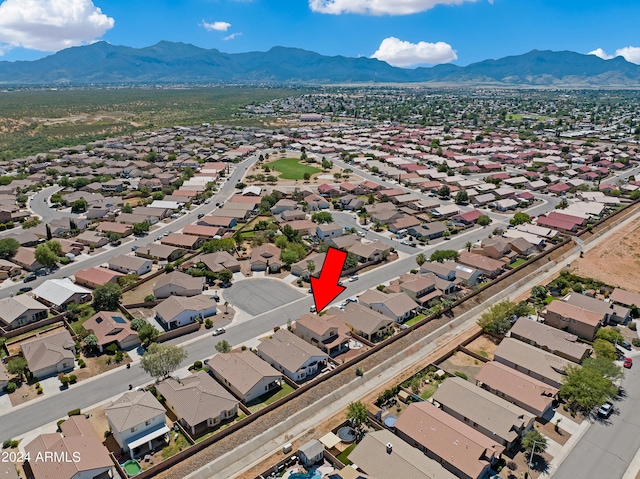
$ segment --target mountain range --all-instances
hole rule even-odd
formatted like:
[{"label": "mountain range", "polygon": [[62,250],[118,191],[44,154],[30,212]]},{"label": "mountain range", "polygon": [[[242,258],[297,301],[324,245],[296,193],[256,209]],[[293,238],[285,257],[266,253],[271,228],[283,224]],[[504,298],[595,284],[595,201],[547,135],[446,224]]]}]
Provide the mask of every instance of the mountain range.
[{"label": "mountain range", "polygon": [[627,61],[622,57],[605,60],[595,56],[566,51],[533,51],[520,55],[493,60],[487,60],[463,66],[449,64],[411,69],[397,68],[377,59],[361,57],[327,56],[297,48],[275,47],[267,51],[230,54],[214,49],[205,49],[190,44],[162,41],[152,46],[138,49],[101,42],[66,49],[41,59],[32,61],[0,62],[0,85],[95,85],[148,83],[241,84],[284,84],[308,83],[319,84],[344,83],[405,83],[430,82],[460,84],[475,84],[594,87],[629,87],[640,86],[640,66]]}]

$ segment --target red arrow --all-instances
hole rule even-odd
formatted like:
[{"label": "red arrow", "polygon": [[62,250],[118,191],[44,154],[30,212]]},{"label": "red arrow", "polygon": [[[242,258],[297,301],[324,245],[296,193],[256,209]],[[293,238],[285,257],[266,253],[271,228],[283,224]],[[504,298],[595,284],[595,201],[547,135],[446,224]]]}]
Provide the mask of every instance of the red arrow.
[{"label": "red arrow", "polygon": [[319,278],[311,277],[310,281],[316,309],[319,313],[324,308],[346,289],[344,286],[337,285],[347,256],[346,252],[330,247],[328,250]]}]

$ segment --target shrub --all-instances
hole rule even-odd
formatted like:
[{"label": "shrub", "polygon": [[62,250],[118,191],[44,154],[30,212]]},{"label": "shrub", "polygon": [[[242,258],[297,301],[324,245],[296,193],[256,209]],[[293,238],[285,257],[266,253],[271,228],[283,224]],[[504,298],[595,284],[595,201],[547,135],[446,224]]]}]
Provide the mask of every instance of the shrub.
[{"label": "shrub", "polygon": [[247,346],[246,345],[242,345],[241,348],[242,351],[246,351],[247,350]]},{"label": "shrub", "polygon": [[212,328],[213,324],[212,320],[209,318],[207,318],[204,323],[206,329],[210,329]]},{"label": "shrub", "polygon": [[60,420],[56,422],[58,423],[56,423],[58,428],[59,428],[61,424],[65,422],[65,420],[63,419]]},{"label": "shrub", "polygon": [[39,388],[36,388],[36,392],[38,396],[39,395],[43,394],[43,389],[41,387],[37,387]]},{"label": "shrub", "polygon": [[120,362],[123,360],[124,356],[123,352],[121,351],[117,351],[115,355],[115,361],[119,363]]},{"label": "shrub", "polygon": [[454,375],[459,377],[465,380],[469,379],[468,378],[466,374],[462,372],[458,371],[456,371],[455,370]]},{"label": "shrub", "polygon": [[640,347],[640,338],[633,338],[632,341],[632,345],[635,347]]},{"label": "shrub", "polygon": [[84,360],[83,359],[79,359],[78,362],[79,367],[81,368],[85,368],[86,366],[86,364]]},{"label": "shrub", "polygon": [[110,355],[114,355],[118,349],[116,344],[114,342],[106,347],[105,348],[106,353]]},{"label": "shrub", "polygon": [[71,384],[75,384],[77,381],[77,376],[72,374],[72,375],[69,376],[69,381]]},{"label": "shrub", "polygon": [[13,382],[9,382],[6,386],[5,388],[8,393],[14,393],[17,387],[15,383]]},{"label": "shrub", "polygon": [[203,365],[202,361],[195,361],[193,365],[193,368],[196,369],[201,369]]},{"label": "shrub", "polygon": [[70,378],[64,375],[60,375],[59,378],[60,381],[64,387],[67,387],[70,381]]},{"label": "shrub", "polygon": [[628,328],[633,331],[637,331],[637,327],[636,322],[632,321],[628,323]]},{"label": "shrub", "polygon": [[146,296],[145,295],[144,302],[151,302],[156,301],[156,297],[152,294],[150,294]]},{"label": "shrub", "polygon": [[8,439],[3,441],[3,446],[2,444],[3,449],[6,449],[10,447],[12,442],[11,439]]},{"label": "shrub", "polygon": [[81,410],[80,408],[76,408],[76,409],[71,410],[68,412],[68,416],[70,417],[72,416],[81,415]]}]

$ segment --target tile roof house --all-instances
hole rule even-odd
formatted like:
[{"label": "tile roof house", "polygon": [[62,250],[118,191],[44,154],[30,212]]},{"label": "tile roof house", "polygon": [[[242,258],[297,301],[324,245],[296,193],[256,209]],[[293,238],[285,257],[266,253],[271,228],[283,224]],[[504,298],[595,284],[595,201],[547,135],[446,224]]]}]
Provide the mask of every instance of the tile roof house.
[{"label": "tile roof house", "polygon": [[428,402],[411,403],[395,423],[398,437],[422,451],[426,456],[439,462],[446,469],[461,479],[483,479],[487,477],[490,469],[501,457],[504,447]]},{"label": "tile roof house", "polygon": [[176,415],[182,425],[189,430],[194,437],[212,427],[217,427],[224,421],[236,416],[239,401],[235,398],[221,385],[204,371],[198,371],[197,373],[182,379],[179,382],[172,378],[165,379],[156,386],[157,391],[165,398],[167,407]]},{"label": "tile roof house", "polygon": [[619,288],[614,288],[608,299],[612,302],[629,308],[633,305],[640,307],[640,294],[627,291],[623,289]]},{"label": "tile roof house", "polygon": [[581,338],[589,341],[593,341],[597,332],[605,323],[606,318],[603,314],[590,311],[563,301],[552,301],[540,314],[544,318],[545,323],[553,327],[576,335]]},{"label": "tile roof house", "polygon": [[507,338],[503,339],[494,353],[494,360],[523,373],[555,388],[559,388],[562,384],[566,367],[576,364],[513,338]]},{"label": "tile roof house", "polygon": [[354,254],[360,263],[376,262],[381,261],[390,250],[390,247],[384,243],[377,241],[378,240],[368,243],[356,242],[351,246],[347,248],[348,251]]},{"label": "tile roof house", "polygon": [[[31,458],[27,461],[35,479],[61,479],[110,478],[114,476],[113,471],[114,466],[107,449],[98,438],[93,428],[87,419],[82,415],[70,417],[60,424],[61,433],[55,433],[41,434],[24,446],[24,452]],[[46,459],[51,454],[63,459],[55,462]],[[5,477],[0,471],[0,477]]]},{"label": "tile roof house", "polygon": [[459,377],[452,377],[444,380],[432,396],[433,402],[438,405],[446,413],[470,425],[476,430],[509,449],[533,426],[536,416],[513,404]]},{"label": "tile roof house", "polygon": [[251,271],[265,271],[268,269],[271,273],[279,271],[282,265],[282,261],[280,259],[281,249],[272,244],[266,243],[253,249],[251,255],[250,261]]},{"label": "tile roof house", "polygon": [[156,298],[167,298],[174,295],[179,296],[193,296],[201,294],[204,288],[205,281],[205,277],[193,277],[179,271],[174,271],[162,276],[158,279],[153,287],[153,293]]},{"label": "tile roof house", "polygon": [[226,269],[232,272],[240,272],[241,266],[239,261],[226,251],[219,251],[212,253],[202,255],[196,258],[198,261],[203,263],[210,271],[217,272]]},{"label": "tile roof house", "polygon": [[159,304],[154,308],[155,316],[165,327],[168,330],[187,325],[199,320],[213,316],[217,314],[217,304],[211,296],[198,294],[190,297],[182,296],[170,296]]},{"label": "tile roof house", "polygon": [[246,404],[259,397],[281,387],[282,381],[282,374],[249,350],[235,353],[220,353],[213,356],[209,361],[208,366],[214,377],[229,389]]},{"label": "tile roof house", "polygon": [[35,260],[35,249],[20,246],[14,255],[11,259],[11,261],[27,271],[35,271],[43,266]]},{"label": "tile roof house", "polygon": [[321,270],[326,257],[326,253],[315,253],[303,259],[298,262],[291,265],[291,272],[292,274],[303,278],[308,279],[310,274],[309,269],[309,263],[314,263],[315,268],[313,272],[318,274]]},{"label": "tile roof house", "polygon": [[136,347],[140,344],[140,340],[136,331],[131,328],[130,324],[123,316],[118,313],[103,311],[97,313],[86,320],[83,324],[84,328],[88,331],[92,331],[98,340],[97,346],[101,352],[110,344],[115,344],[121,349],[128,349]]},{"label": "tile roof house", "polygon": [[465,251],[461,252],[457,261],[461,264],[479,270],[484,274],[490,278],[495,278],[500,274],[505,266],[505,263],[485,256]]},{"label": "tile roof house", "polygon": [[54,375],[74,369],[75,351],[75,342],[69,333],[66,329],[43,337],[38,337],[20,344],[21,350],[30,370],[35,377],[42,378]]},{"label": "tile roof house", "polygon": [[379,312],[399,323],[410,318],[419,306],[417,303],[404,293],[392,293],[386,294],[374,289],[372,290],[367,290],[358,297],[360,303],[364,306]]},{"label": "tile roof house", "polygon": [[339,354],[349,349],[349,328],[338,317],[328,314],[321,316],[314,314],[305,314],[294,322],[293,329],[293,333],[331,356]]},{"label": "tile roof house", "polygon": [[94,289],[102,285],[109,283],[118,284],[118,279],[123,276],[121,273],[106,268],[96,267],[86,269],[77,271],[74,275],[75,283],[79,285]]},{"label": "tile roof house", "polygon": [[319,239],[324,240],[328,238],[332,238],[341,236],[345,233],[343,227],[338,224],[324,224],[316,226],[316,235]]},{"label": "tile roof house", "polygon": [[558,389],[544,383],[521,372],[495,361],[490,361],[483,366],[476,376],[476,385],[518,406],[540,418],[546,418],[553,413],[553,405],[558,393]]},{"label": "tile roof house", "polygon": [[381,479],[396,479],[400,478],[423,479],[457,479],[456,475],[446,469],[435,460],[426,456],[416,448],[411,446],[388,430],[383,430],[367,433],[349,455],[349,460],[372,478]]},{"label": "tile roof house", "polygon": [[173,261],[185,255],[185,250],[181,248],[165,245],[155,243],[151,243],[136,250],[135,255],[139,257],[160,261]]},{"label": "tile roof house", "polygon": [[297,382],[305,380],[324,368],[328,361],[328,357],[324,352],[285,329],[280,329],[274,333],[273,337],[264,340],[257,346],[257,353],[260,358],[268,362],[276,369],[284,373],[292,380]]},{"label": "tile roof house", "polygon": [[115,440],[125,452],[129,450],[131,458],[153,449],[153,442],[171,431],[166,425],[166,410],[151,392],[138,390],[127,392],[105,409],[105,413],[111,431]]},{"label": "tile roof house", "polygon": [[199,248],[204,244],[204,239],[198,236],[190,235],[179,233],[171,233],[161,239],[161,244],[166,245],[182,248],[190,250],[194,250]]},{"label": "tile roof house", "polygon": [[120,255],[109,259],[109,269],[125,274],[133,273],[141,276],[147,273],[151,272],[153,264],[152,260],[126,255]]},{"label": "tile roof house", "polygon": [[327,314],[336,316],[340,319],[350,328],[352,332],[370,341],[382,340],[388,334],[392,332],[394,321],[381,313],[354,302],[348,302],[344,309],[333,307],[328,310]]},{"label": "tile roof house", "polygon": [[591,347],[587,344],[578,341],[578,336],[568,332],[537,321],[531,320],[523,317],[518,319],[509,331],[509,336],[563,358],[578,363],[580,363],[591,354]]},{"label": "tile roof house", "polygon": [[72,303],[81,304],[92,300],[91,291],[85,288],[75,284],[68,278],[62,279],[49,279],[33,290],[33,295],[40,301],[48,305],[58,311],[64,310],[68,304]]},{"label": "tile roof house", "polygon": [[20,327],[44,319],[48,317],[49,309],[30,295],[24,294],[7,298],[0,299],[0,326],[6,331]]},{"label": "tile roof house", "polygon": [[565,302],[594,313],[605,316],[605,324],[612,322],[623,323],[627,321],[630,317],[630,310],[627,308],[613,303],[600,300],[583,294],[575,293],[571,293],[563,299]]},{"label": "tile roof house", "polygon": [[441,296],[442,292],[436,288],[436,280],[440,280],[433,273],[430,277],[412,274],[402,274],[398,280],[393,280],[387,289],[394,292],[402,292],[406,294],[417,303],[424,306],[430,301]]},{"label": "tile roof house", "polygon": [[189,224],[183,228],[182,232],[186,235],[191,235],[206,239],[213,239],[217,236],[222,236],[226,231],[222,228],[211,226],[206,226],[194,224]]}]

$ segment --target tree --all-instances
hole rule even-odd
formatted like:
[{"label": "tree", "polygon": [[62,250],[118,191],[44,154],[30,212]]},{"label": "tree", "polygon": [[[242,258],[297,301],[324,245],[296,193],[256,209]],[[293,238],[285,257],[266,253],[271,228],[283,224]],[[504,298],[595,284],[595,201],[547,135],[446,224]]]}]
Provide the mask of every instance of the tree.
[{"label": "tree", "polygon": [[612,344],[621,343],[624,339],[623,335],[619,332],[612,328],[602,328],[597,331],[595,338],[607,341]]},{"label": "tree", "polygon": [[21,379],[27,368],[27,362],[24,357],[19,356],[9,361],[6,366],[7,371],[11,374],[19,376]]},{"label": "tree", "polygon": [[368,411],[366,407],[363,403],[358,401],[358,402],[351,403],[348,405],[346,417],[351,423],[355,428],[360,428],[361,424],[366,424],[368,420]]},{"label": "tree", "polygon": [[229,353],[231,350],[231,345],[225,340],[220,340],[215,346],[216,351],[220,353]]},{"label": "tree", "polygon": [[523,212],[516,212],[510,222],[511,226],[515,226],[526,223],[531,223],[532,219],[531,219],[530,215],[527,214]]},{"label": "tree", "polygon": [[305,172],[303,175],[303,179],[306,181],[310,180],[311,176],[309,172]]},{"label": "tree", "polygon": [[316,266],[315,262],[313,261],[307,261],[307,270],[308,270],[310,277],[315,272]]},{"label": "tree", "polygon": [[5,259],[11,258],[17,251],[20,247],[20,243],[13,238],[5,238],[0,240],[0,258]]},{"label": "tree", "polygon": [[502,301],[491,306],[488,311],[484,312],[478,321],[478,325],[486,332],[494,334],[504,334],[511,328],[510,316],[512,316],[517,305],[509,301]]},{"label": "tree", "polygon": [[150,324],[146,322],[138,328],[137,333],[138,331],[138,336],[143,346],[146,347],[156,342],[159,335],[159,331]]},{"label": "tree", "polygon": [[26,221],[24,221],[22,225],[23,229],[27,229],[32,228],[42,223],[42,221],[38,218],[33,218]]},{"label": "tree", "polygon": [[358,261],[356,256],[353,252],[348,252],[347,255],[343,269],[344,270],[346,270],[354,268],[358,265]]},{"label": "tree", "polygon": [[617,355],[615,346],[607,340],[601,339],[596,339],[593,344],[593,350],[598,358],[605,358],[611,360],[615,360]]},{"label": "tree", "polygon": [[281,256],[280,258],[288,267],[292,264],[298,262],[299,258],[298,254],[293,250],[289,249],[286,249],[281,252]]},{"label": "tree", "polygon": [[617,387],[613,384],[612,380],[604,376],[601,371],[585,361],[584,366],[568,366],[565,371],[566,375],[559,390],[559,396],[563,399],[570,403],[572,409],[581,411],[588,413],[596,407],[613,397],[617,394]]},{"label": "tree", "polygon": [[468,194],[465,190],[461,190],[456,194],[455,199],[455,203],[460,204],[464,204],[468,202]]},{"label": "tree", "polygon": [[128,274],[126,275],[120,276],[117,281],[118,285],[122,288],[126,288],[127,287],[135,284],[140,280],[140,276],[136,274]]},{"label": "tree", "polygon": [[286,237],[289,242],[300,242],[301,240],[301,235],[299,231],[294,229],[289,225],[285,225],[282,230],[283,235]]},{"label": "tree", "polygon": [[93,349],[94,348],[98,345],[98,339],[95,334],[92,333],[87,335],[84,339],[86,346]]},{"label": "tree", "polygon": [[87,210],[88,204],[86,200],[82,198],[81,198],[77,200],[72,204],[71,212],[76,213],[84,212]]},{"label": "tree", "polygon": [[116,311],[118,307],[118,304],[122,297],[122,291],[119,285],[114,283],[107,283],[97,287],[93,293],[93,301],[92,305],[95,311]]},{"label": "tree", "polygon": [[450,197],[450,195],[451,191],[449,186],[445,185],[443,185],[437,192],[438,196],[442,198],[446,198]]},{"label": "tree", "polygon": [[133,212],[133,208],[130,203],[125,203],[122,208],[122,213],[131,213]]},{"label": "tree", "polygon": [[59,257],[62,256],[62,247],[59,241],[51,240],[45,243],[48,248]]},{"label": "tree", "polygon": [[435,250],[431,255],[429,260],[432,261],[442,262],[446,260],[456,260],[460,257],[458,251],[452,250]]},{"label": "tree", "polygon": [[149,224],[145,221],[137,223],[134,224],[132,229],[134,235],[139,236],[143,235],[147,232],[148,232],[150,228]]},{"label": "tree", "polygon": [[327,223],[325,224],[333,223],[333,218],[330,212],[318,212],[318,213],[314,213],[311,218],[313,222],[320,224],[322,224]]},{"label": "tree", "polygon": [[63,196],[59,193],[54,193],[50,198],[50,202],[53,204],[62,204],[65,202]]},{"label": "tree", "polygon": [[56,264],[58,260],[58,257],[55,252],[52,251],[46,243],[44,243],[37,246],[35,252],[35,258],[37,262],[44,266],[52,266]]},{"label": "tree", "polygon": [[467,241],[465,244],[465,250],[466,248],[467,252],[471,252],[470,251],[473,246],[473,243],[471,241]]},{"label": "tree", "polygon": [[566,198],[562,198],[559,203],[559,204],[555,206],[555,209],[564,209],[568,208],[569,204]]},{"label": "tree", "polygon": [[217,272],[217,277],[219,281],[223,284],[227,284],[231,281],[233,277],[233,273],[230,270],[224,269],[221,270]]},{"label": "tree", "polygon": [[543,435],[537,430],[532,428],[522,437],[521,442],[522,447],[531,455],[533,449],[534,456],[536,453],[541,454],[545,452],[548,446],[547,442],[547,438]]},{"label": "tree", "polygon": [[225,251],[231,254],[235,253],[236,249],[235,241],[231,238],[224,238],[222,239],[215,239],[205,242],[202,248],[202,252],[206,254],[221,251]]},{"label": "tree", "polygon": [[537,300],[545,300],[547,297],[548,292],[546,287],[541,285],[537,285],[532,288],[531,293],[531,297]]},{"label": "tree", "polygon": [[423,254],[425,253],[421,253],[416,256],[415,260],[418,265],[418,266],[422,266],[426,261],[427,260],[425,255]]},{"label": "tree", "polygon": [[143,318],[137,317],[139,318],[134,318],[131,322],[131,328],[135,331],[137,331],[147,323]]},{"label": "tree", "polygon": [[488,215],[482,215],[477,219],[476,223],[481,226],[486,226],[490,224],[491,224],[492,220]]},{"label": "tree", "polygon": [[158,380],[167,378],[175,371],[177,370],[187,357],[187,352],[180,346],[154,344],[149,345],[147,350],[143,355],[140,363],[143,370]]}]

